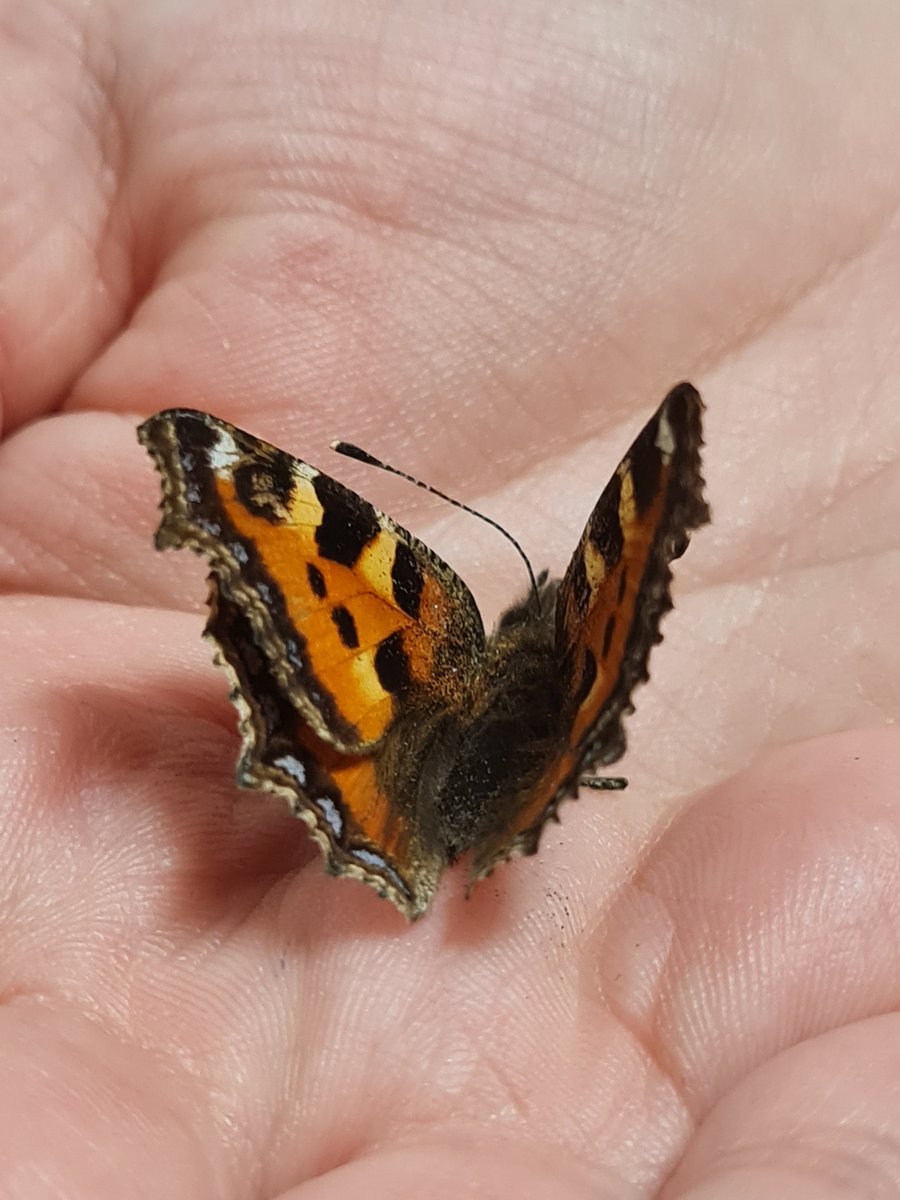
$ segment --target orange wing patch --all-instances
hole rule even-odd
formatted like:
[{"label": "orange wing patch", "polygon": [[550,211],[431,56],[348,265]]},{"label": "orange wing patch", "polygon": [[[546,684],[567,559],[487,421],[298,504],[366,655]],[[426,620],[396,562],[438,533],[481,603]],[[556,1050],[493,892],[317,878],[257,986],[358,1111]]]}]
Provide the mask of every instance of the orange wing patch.
[{"label": "orange wing patch", "polygon": [[218,592],[213,598],[207,631],[217,646],[217,657],[230,678],[243,744],[236,774],[241,787],[261,788],[285,798],[295,815],[302,819],[325,856],[327,870],[334,874],[347,874],[371,885],[412,920],[427,909],[445,864],[437,848],[424,845],[415,816],[408,806],[392,801],[381,782],[379,754],[348,756],[318,738],[282,691],[257,643],[251,623],[241,606]]},{"label": "orange wing patch", "polygon": [[154,416],[141,427],[140,438],[154,455],[164,480],[163,520],[157,535],[158,546],[188,546],[208,556],[217,588],[246,611],[256,640],[281,688],[317,735],[346,754],[371,749],[383,738],[410,688],[435,693],[448,705],[458,698],[467,671],[473,670],[484,645],[484,632],[473,598],[455,574],[426,547],[342,485],[274,447],[208,415],[174,409]]},{"label": "orange wing patch", "polygon": [[[296,472],[290,504],[277,524],[251,510],[238,499],[232,478],[217,476],[215,485],[223,511],[241,537],[252,543],[264,572],[280,584],[288,619],[305,640],[305,648],[315,685],[302,681],[297,703],[320,736],[329,737],[330,729],[317,720],[318,706],[305,704],[305,693],[318,684],[334,697],[342,717],[355,731],[338,739],[347,748],[370,747],[379,741],[395,716],[394,693],[385,686],[375,655],[381,645],[414,626],[414,619],[397,606],[390,589],[391,567],[397,542],[381,531],[366,546],[353,567],[323,558],[316,544],[316,532],[322,526],[323,511],[311,481]],[[433,653],[427,637],[403,639],[411,675],[413,657],[419,673],[430,671]],[[289,671],[282,671],[281,685],[293,693],[298,684]]]}]

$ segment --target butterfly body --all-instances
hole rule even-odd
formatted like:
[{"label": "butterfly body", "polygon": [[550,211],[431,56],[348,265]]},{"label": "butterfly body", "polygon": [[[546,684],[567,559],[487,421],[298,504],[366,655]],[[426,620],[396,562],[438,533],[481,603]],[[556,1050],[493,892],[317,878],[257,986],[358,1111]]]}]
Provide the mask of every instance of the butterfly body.
[{"label": "butterfly body", "polygon": [[427,698],[411,697],[408,715],[400,718],[386,739],[383,785],[399,780],[398,792],[411,798],[409,819],[426,825],[446,864],[478,845],[504,808],[514,809],[520,796],[532,790],[564,743],[565,715],[564,697],[556,669],[554,629],[540,612],[525,604],[529,616],[494,632],[467,679],[459,679],[453,707],[430,707]]},{"label": "butterfly body", "polygon": [[646,661],[669,601],[669,561],[684,551],[691,530],[708,520],[699,467],[701,402],[693,387],[676,387],[636,440],[601,496],[563,579],[538,578],[537,587],[503,614],[488,638],[468,587],[430,550],[364,500],[314,468],[208,414],[173,409],[150,418],[138,431],[163,476],[163,519],[157,535],[158,546],[187,546],[205,555],[210,565],[210,618],[206,629],[231,680],[243,741],[237,780],[283,795],[323,848],[328,870],[367,881],[411,918],[425,912],[446,866],[470,852],[473,883],[513,854],[534,853],[543,827],[565,797],[575,795],[582,774],[617,760],[626,749],[622,723],[633,687],[647,677]]}]

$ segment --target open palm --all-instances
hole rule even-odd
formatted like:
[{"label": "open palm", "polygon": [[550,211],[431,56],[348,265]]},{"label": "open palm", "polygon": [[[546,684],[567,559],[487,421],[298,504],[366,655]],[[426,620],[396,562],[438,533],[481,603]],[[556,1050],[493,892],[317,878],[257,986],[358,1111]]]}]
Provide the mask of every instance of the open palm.
[{"label": "open palm", "polygon": [[[851,42],[841,4],[629,5],[332,3],[93,5],[2,3],[0,329],[4,438],[0,451],[0,793],[0,966],[0,1194],[4,1197],[550,1197],[889,1196],[900,1187],[900,800],[898,581],[900,423],[897,284],[900,253],[896,5],[853,10]],[[151,550],[159,486],[133,430],[147,413],[176,404],[206,408],[342,476],[436,547],[474,588],[488,620],[526,585],[514,553],[479,524],[390,479],[326,459],[328,439],[346,436],[487,511],[519,535],[537,563],[560,572],[616,460],[670,385],[685,376],[699,385],[708,403],[706,470],[714,519],[677,566],[676,605],[629,724],[628,792],[585,796],[546,832],[538,857],[502,868],[464,902],[465,870],[450,871],[429,917],[411,927],[363,885],[326,878],[302,827],[272,799],[233,787],[237,737],[225,681],[202,640],[203,564]]]}]

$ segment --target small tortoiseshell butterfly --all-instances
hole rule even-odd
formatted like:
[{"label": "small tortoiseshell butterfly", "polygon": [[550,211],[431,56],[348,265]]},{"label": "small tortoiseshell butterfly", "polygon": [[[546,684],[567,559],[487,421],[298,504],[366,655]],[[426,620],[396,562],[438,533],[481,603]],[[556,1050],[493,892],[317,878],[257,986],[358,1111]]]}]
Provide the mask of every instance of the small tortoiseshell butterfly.
[{"label": "small tortoiseshell butterfly", "polygon": [[210,561],[210,615],[206,630],[229,677],[244,742],[236,773],[242,787],[266,789],[285,797],[322,848],[329,872],[366,881],[410,919],[426,912],[446,866],[470,851],[472,883],[513,855],[535,853],[543,826],[581,783],[620,788],[625,780],[591,777],[592,769],[619,761],[627,745],[621,719],[632,711],[631,690],[648,677],[647,660],[670,602],[670,561],[685,552],[691,532],[709,520],[700,465],[702,401],[686,382],[672,390],[635,441],[603,491],[562,580],[541,574],[530,593],[503,613],[489,638],[465,583],[431,550],[359,496],[300,460],[206,413],[177,409],[151,416],[138,430],[163,478],[162,522],[155,538],[158,548],[189,546]]}]

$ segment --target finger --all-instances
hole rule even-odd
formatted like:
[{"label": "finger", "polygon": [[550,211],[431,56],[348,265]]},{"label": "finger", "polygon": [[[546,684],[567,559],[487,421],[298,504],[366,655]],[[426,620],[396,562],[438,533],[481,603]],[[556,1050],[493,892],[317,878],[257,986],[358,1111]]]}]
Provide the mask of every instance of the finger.
[{"label": "finger", "polygon": [[731,1200],[740,1195],[790,1196],[794,1200],[830,1200],[890,1196],[900,1191],[900,1149],[894,1136],[900,1100],[900,1014],[891,1013],[853,1023],[792,1047],[747,1076],[708,1116],[658,1200]]},{"label": "finger", "polygon": [[58,407],[74,380],[121,326],[131,302],[132,271],[127,221],[115,202],[122,164],[120,153],[127,138],[111,108],[110,73],[115,58],[109,31],[110,7],[55,5],[4,5],[0,53],[0,153],[5,168],[0,183],[0,428],[10,430]]},{"label": "finger", "polygon": [[158,479],[136,440],[136,419],[109,413],[63,414],[25,428],[0,445],[0,592],[15,592],[140,605],[201,608],[206,593],[201,566],[190,556],[158,556],[152,544],[160,496]]},{"label": "finger", "polygon": [[[476,14],[437,7],[407,26],[400,10],[359,9],[351,40],[327,10],[276,12],[244,28],[237,10],[227,39],[212,37],[202,73],[177,69],[183,17],[135,10],[117,78],[122,110],[143,114],[119,200],[143,235],[135,253],[156,281],[131,323],[76,391],[75,405],[150,409],[167,393],[170,403],[210,406],[239,423],[251,407],[263,418],[262,434],[304,432],[316,442],[338,434],[371,444],[389,411],[407,431],[432,429],[420,463],[437,485],[482,475],[501,414],[506,454],[524,462],[533,453],[535,425],[548,451],[600,409],[618,419],[745,335],[748,321],[767,321],[892,210],[893,60],[883,49],[889,13],[873,11],[856,44],[865,69],[848,52],[840,23],[816,22],[804,60],[836,72],[825,90],[816,69],[798,73],[783,15],[724,40],[710,25],[675,22],[657,32],[663,64],[648,74],[638,28],[602,9],[564,14],[548,28],[540,5],[511,8],[489,54],[473,54],[461,78],[451,46],[477,47],[488,30]],[[296,47],[292,71],[259,77],[255,52],[271,36]],[[867,128],[867,137],[836,150],[834,96],[841,94],[840,122]],[[327,48],[330,75],[299,69],[312,44]],[[778,251],[764,254],[747,229],[759,229],[759,212],[766,213],[765,246],[775,230]],[[762,46],[770,79],[761,110],[756,64]],[[219,10],[192,18],[191,36],[225,19]],[[804,206],[796,206],[797,144],[803,145]],[[763,152],[771,171],[747,175],[745,163]],[[591,112],[589,150],[585,155],[584,111]],[[153,103],[164,76],[165,103]]]},{"label": "finger", "polygon": [[892,730],[843,735],[793,747],[704,796],[675,820],[614,907],[598,945],[603,993],[613,1011],[676,1083],[687,1109],[699,1120],[725,1092],[767,1059],[806,1039],[900,1005],[900,966],[893,948],[900,936],[900,815],[894,783],[900,759],[900,740]]}]

